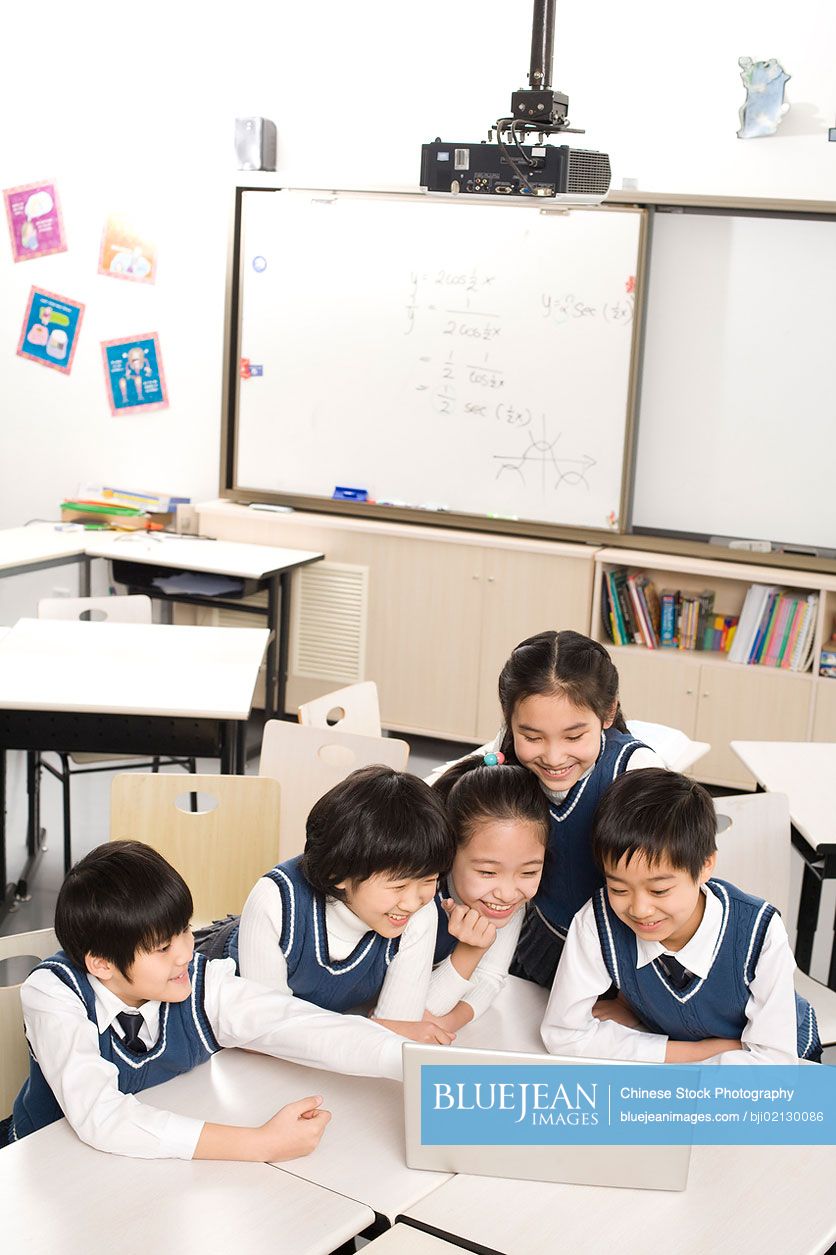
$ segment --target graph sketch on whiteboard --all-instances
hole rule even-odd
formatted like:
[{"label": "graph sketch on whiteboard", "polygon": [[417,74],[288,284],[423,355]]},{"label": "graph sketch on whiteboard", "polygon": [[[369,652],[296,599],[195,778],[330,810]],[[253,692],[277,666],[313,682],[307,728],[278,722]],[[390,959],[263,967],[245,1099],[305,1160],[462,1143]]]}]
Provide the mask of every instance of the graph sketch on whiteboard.
[{"label": "graph sketch on whiteboard", "polygon": [[552,440],[547,439],[546,416],[541,415],[541,438],[537,439],[531,432],[527,432],[528,445],[517,455],[505,454],[493,455],[494,460],[500,463],[496,476],[497,481],[510,477],[529,487],[535,486],[538,477],[543,494],[550,489],[556,490],[562,487],[582,487],[589,491],[588,473],[596,463],[595,459],[586,454],[573,458],[559,456],[554,450],[563,435],[560,431]]}]

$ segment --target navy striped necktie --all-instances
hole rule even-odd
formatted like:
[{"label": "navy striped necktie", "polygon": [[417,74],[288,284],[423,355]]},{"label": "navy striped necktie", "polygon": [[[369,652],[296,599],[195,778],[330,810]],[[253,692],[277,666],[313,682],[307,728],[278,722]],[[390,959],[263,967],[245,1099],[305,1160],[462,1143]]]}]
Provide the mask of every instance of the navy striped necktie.
[{"label": "navy striped necktie", "polygon": [[668,954],[660,954],[656,960],[669,982],[676,990],[681,991],[687,987],[694,978],[694,974],[687,969],[675,958]]},{"label": "navy striped necktie", "polygon": [[138,1034],[143,1022],[142,1017],[138,1012],[134,1013],[124,1011],[117,1013],[116,1018],[124,1031],[124,1045],[134,1053],[143,1054],[147,1053],[147,1047]]}]

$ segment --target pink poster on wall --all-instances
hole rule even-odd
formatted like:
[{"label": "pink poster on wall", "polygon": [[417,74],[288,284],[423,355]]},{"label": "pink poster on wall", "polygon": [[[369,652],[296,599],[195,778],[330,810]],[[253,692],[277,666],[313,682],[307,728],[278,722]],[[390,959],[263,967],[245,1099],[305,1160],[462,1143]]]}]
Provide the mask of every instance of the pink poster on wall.
[{"label": "pink poster on wall", "polygon": [[4,190],[3,194],[15,262],[65,251],[67,248],[58,194],[55,184],[49,180]]}]

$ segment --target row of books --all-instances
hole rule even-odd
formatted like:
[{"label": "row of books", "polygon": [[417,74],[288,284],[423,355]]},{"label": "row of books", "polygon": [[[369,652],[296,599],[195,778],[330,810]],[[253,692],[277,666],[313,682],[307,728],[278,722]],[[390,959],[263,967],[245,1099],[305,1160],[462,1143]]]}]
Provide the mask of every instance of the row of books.
[{"label": "row of books", "polygon": [[602,616],[605,630],[610,640],[617,645],[642,644],[651,649],[658,648],[661,622],[661,606],[655,587],[645,574],[617,569],[602,574]]},{"label": "row of books", "polygon": [[806,671],[811,663],[814,643],[818,601],[817,593],[807,595],[789,593],[774,586],[752,585],[747,593],[734,642],[729,655],[731,661],[780,668],[793,671]]},{"label": "row of books", "polygon": [[713,614],[714,594],[712,590],[695,593],[665,590],[658,593],[652,581],[643,573],[615,569],[603,572],[602,595],[602,617],[607,637],[616,645],[639,644],[651,649],[706,650],[724,652],[730,650],[738,621],[737,616],[722,616]]}]

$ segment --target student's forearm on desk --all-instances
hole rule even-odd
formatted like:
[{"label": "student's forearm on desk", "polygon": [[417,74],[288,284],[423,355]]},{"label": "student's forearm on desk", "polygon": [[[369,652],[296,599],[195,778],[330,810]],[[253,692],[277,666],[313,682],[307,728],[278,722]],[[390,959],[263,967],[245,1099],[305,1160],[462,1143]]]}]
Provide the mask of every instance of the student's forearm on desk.
[{"label": "student's forearm on desk", "polygon": [[688,1063],[701,1062],[727,1051],[742,1050],[742,1043],[731,1039],[710,1038],[698,1041],[678,1041],[668,1040],[665,1052],[665,1063]]},{"label": "student's forearm on desk", "polygon": [[330,1113],[320,1108],[322,1097],[318,1095],[300,1100],[284,1107],[262,1126],[249,1127],[204,1123],[194,1154],[194,1159],[272,1162],[294,1159],[311,1153],[318,1143],[330,1118]]}]

